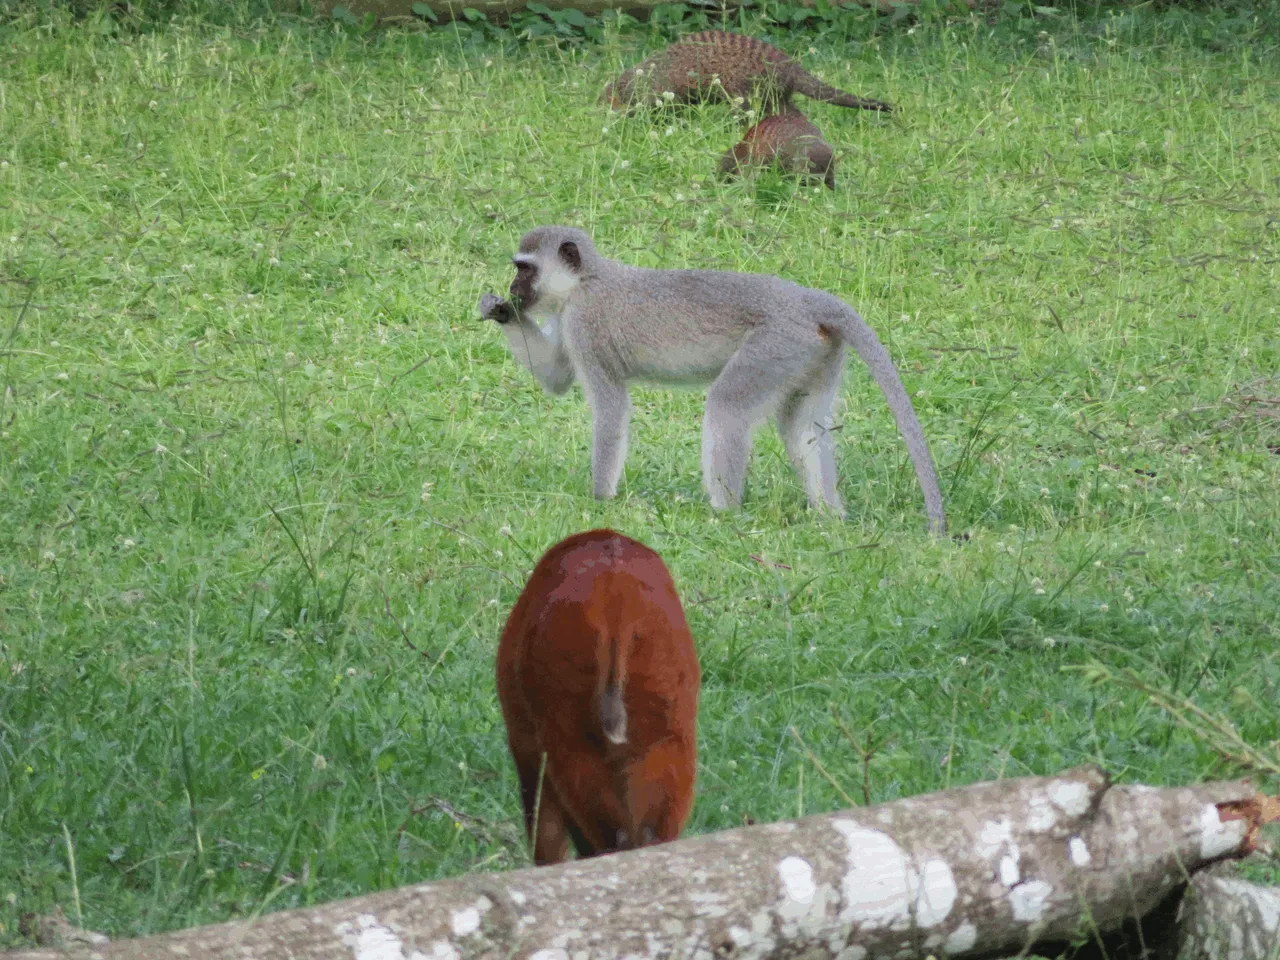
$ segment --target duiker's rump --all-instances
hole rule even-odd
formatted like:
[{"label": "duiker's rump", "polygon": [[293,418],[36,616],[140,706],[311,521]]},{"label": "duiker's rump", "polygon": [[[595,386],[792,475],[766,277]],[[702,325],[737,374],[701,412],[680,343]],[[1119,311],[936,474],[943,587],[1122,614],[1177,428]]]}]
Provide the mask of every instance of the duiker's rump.
[{"label": "duiker's rump", "polygon": [[[661,558],[646,546],[608,529],[575,534],[550,548],[535,567],[503,630],[497,657],[497,689],[520,785],[525,820],[537,865],[565,860],[570,842],[582,857],[676,839],[690,811],[696,767],[696,719],[700,671],[691,635],[673,581]],[[539,773],[545,761],[539,797]]]}]

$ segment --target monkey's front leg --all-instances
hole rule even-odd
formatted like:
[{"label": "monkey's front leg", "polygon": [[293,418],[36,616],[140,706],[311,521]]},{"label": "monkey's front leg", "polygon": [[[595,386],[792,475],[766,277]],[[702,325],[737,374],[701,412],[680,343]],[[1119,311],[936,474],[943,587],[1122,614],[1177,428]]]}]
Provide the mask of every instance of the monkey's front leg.
[{"label": "monkey's front leg", "polygon": [[584,384],[593,419],[592,475],[594,496],[598,499],[609,499],[615,496],[626,457],[631,404],[626,386],[594,371],[584,375]]},{"label": "monkey's front leg", "polygon": [[549,325],[550,335],[532,321],[524,317],[516,305],[490,292],[482,296],[478,308],[481,318],[494,320],[500,325],[507,340],[508,348],[519,363],[532,373],[545,390],[556,395],[565,393],[573,383],[575,375],[571,362],[561,343],[556,320]]}]

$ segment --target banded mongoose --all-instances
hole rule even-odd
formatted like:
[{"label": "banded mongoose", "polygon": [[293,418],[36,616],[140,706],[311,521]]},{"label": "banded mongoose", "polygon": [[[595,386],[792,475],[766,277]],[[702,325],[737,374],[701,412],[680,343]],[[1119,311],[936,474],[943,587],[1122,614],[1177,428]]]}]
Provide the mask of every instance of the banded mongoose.
[{"label": "banded mongoose", "polygon": [[794,93],[840,106],[889,112],[894,109],[890,104],[849,94],[819,80],[783,51],[759,39],[733,33],[715,30],[689,34],[626,71],[605,87],[601,100],[620,110],[647,98],[688,103],[742,98],[744,105],[758,99],[762,116],[783,111]]},{"label": "banded mongoose", "polygon": [[821,178],[828,188],[835,188],[835,161],[833,148],[824,140],[821,131],[801,112],[792,105],[783,112],[766,117],[747,130],[740,142],[723,155],[718,171],[723,175],[737,174],[748,165],[773,165],[788,173],[800,176]]}]

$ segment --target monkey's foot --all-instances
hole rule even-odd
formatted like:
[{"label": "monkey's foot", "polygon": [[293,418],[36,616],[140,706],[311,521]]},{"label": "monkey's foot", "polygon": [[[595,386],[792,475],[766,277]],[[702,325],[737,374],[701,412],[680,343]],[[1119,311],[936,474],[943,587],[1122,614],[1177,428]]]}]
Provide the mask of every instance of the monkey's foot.
[{"label": "monkey's foot", "polygon": [[507,323],[517,318],[517,312],[514,305],[495,294],[487,292],[481,297],[478,308],[480,318],[493,320],[499,323]]}]

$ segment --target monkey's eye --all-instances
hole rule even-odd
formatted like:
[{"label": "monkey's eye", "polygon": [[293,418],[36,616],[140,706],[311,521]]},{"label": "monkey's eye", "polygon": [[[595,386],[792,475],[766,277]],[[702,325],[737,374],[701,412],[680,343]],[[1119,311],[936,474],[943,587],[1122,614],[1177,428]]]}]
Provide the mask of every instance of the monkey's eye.
[{"label": "monkey's eye", "polygon": [[515,263],[517,273],[523,273],[531,271],[533,269],[532,265],[526,262],[521,261]]}]

